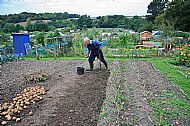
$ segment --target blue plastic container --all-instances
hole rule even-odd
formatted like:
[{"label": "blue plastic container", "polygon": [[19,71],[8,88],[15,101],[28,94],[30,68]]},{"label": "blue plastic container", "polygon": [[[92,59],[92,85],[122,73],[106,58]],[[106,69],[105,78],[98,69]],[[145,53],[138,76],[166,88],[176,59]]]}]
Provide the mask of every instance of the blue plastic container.
[{"label": "blue plastic container", "polygon": [[13,43],[14,51],[14,55],[18,56],[25,55],[26,55],[25,43],[30,43],[30,38],[28,33],[14,33],[16,34],[12,34],[13,38]]}]

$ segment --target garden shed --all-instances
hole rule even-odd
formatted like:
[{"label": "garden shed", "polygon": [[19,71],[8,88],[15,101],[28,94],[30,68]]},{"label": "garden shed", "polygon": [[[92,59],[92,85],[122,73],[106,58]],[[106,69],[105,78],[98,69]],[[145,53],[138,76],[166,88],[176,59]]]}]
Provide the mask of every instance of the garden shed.
[{"label": "garden shed", "polygon": [[15,33],[10,35],[14,36],[13,37],[13,40],[14,54],[15,55],[17,56],[26,55],[27,51],[26,47],[29,47],[30,45],[30,38],[28,33]]},{"label": "garden shed", "polygon": [[145,32],[140,33],[140,40],[143,41],[150,41],[152,38],[152,33],[147,31],[143,31]]},{"label": "garden shed", "polygon": [[143,31],[145,32],[140,33],[140,37],[141,45],[136,45],[135,48],[154,48],[154,44],[155,43],[151,42],[152,37],[152,33],[147,31]]}]

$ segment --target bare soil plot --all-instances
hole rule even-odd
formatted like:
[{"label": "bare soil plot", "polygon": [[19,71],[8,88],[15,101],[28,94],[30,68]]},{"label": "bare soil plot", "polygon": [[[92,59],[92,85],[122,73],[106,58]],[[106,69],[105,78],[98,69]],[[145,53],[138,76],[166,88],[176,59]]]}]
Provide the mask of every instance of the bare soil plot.
[{"label": "bare soil plot", "polygon": [[[5,101],[9,100],[13,97],[24,88],[29,86],[38,85],[44,85],[48,90],[47,94],[46,94],[41,102],[31,106],[33,112],[33,116],[27,116],[27,109],[21,116],[22,120],[20,123],[16,123],[16,125],[21,126],[31,125],[29,126],[45,125],[52,126],[65,125],[78,126],[76,125],[89,126],[95,126],[97,123],[97,119],[99,115],[103,101],[106,98],[105,91],[109,74],[109,72],[104,70],[101,71],[97,70],[94,71],[81,76],[76,74],[76,66],[80,65],[82,61],[22,61],[20,62],[8,63],[3,66],[2,75],[2,82],[0,86],[1,88],[1,94],[0,94],[2,98],[1,103]],[[39,70],[44,71],[49,74],[51,78],[43,83],[25,83],[23,75],[30,73],[38,72]],[[14,122],[10,124],[15,125]]]}]

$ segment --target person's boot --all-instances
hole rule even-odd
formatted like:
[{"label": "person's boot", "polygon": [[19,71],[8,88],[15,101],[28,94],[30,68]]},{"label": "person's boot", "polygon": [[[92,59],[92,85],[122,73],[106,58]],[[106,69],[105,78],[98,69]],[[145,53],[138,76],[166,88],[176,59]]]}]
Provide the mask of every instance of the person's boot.
[{"label": "person's boot", "polygon": [[92,71],[93,69],[93,64],[90,64],[90,69],[86,69],[86,71]]},{"label": "person's boot", "polygon": [[104,64],[106,68],[106,70],[110,71],[108,68],[107,63],[106,61]]},{"label": "person's boot", "polygon": [[106,68],[107,69],[108,69],[107,62],[104,62],[104,64]]},{"label": "person's boot", "polygon": [[92,72],[93,68],[93,64],[94,63],[90,64],[90,69]]}]

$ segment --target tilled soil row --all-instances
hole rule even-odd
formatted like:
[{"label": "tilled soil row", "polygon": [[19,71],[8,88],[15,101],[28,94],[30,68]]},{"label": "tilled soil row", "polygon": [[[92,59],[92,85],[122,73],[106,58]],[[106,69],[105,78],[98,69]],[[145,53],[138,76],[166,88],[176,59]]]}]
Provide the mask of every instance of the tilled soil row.
[{"label": "tilled soil row", "polygon": [[[176,98],[186,99],[183,93],[167,79],[160,74],[160,73],[156,71],[150,62],[145,61],[133,60],[127,61],[114,61],[111,69],[111,73],[106,90],[106,99],[102,108],[98,125],[101,126],[115,126],[119,125],[138,126],[149,126],[160,125],[158,121],[154,119],[155,115],[153,108],[148,101],[156,101],[162,99],[173,99],[173,97],[163,96],[163,92],[167,91],[174,94]],[[182,125],[182,122],[184,125],[188,124],[189,116],[184,115],[183,119],[179,119]],[[175,118],[160,117],[164,120],[168,121],[174,125],[175,125]],[[171,106],[160,106],[159,109],[167,109]],[[184,111],[182,110],[178,110],[179,113]],[[126,99],[127,100],[123,100],[123,98]]]}]

